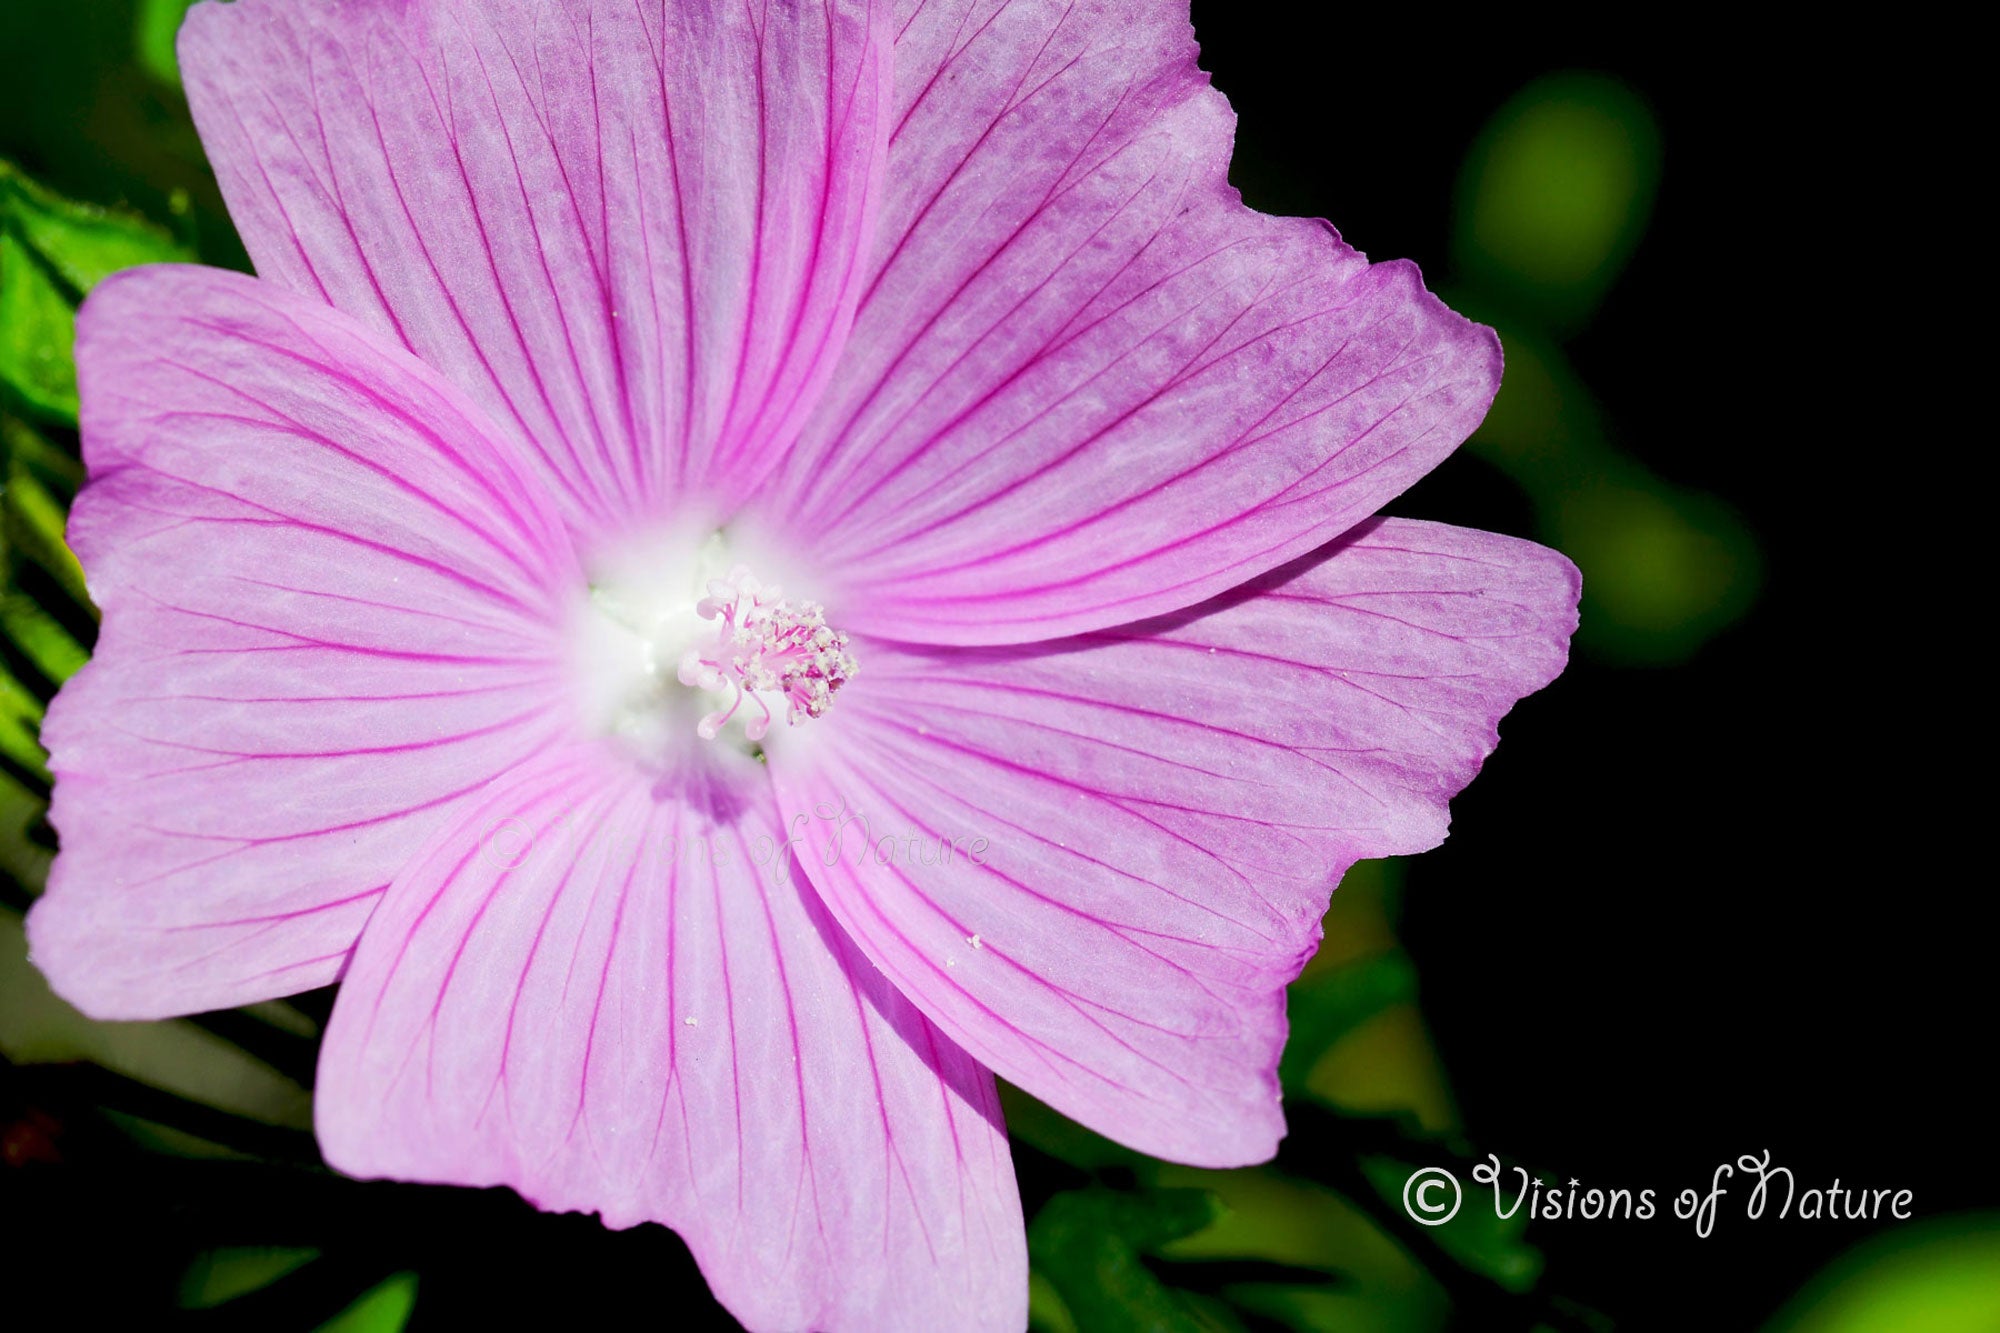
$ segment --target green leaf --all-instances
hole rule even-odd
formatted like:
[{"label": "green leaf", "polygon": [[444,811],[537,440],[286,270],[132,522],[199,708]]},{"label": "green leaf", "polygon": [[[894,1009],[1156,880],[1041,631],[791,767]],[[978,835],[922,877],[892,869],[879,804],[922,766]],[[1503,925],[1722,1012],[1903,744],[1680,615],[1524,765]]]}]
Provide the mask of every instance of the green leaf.
[{"label": "green leaf", "polygon": [[0,522],[4,522],[6,547],[35,563],[54,580],[77,608],[88,611],[91,607],[83,570],[64,538],[69,503],[66,496],[49,486],[27,461],[15,455],[0,487]]},{"label": "green leaf", "polygon": [[[1541,1252],[1524,1240],[1528,1216],[1524,1210],[1503,1218],[1493,1206],[1480,1206],[1475,1186],[1461,1180],[1462,1204],[1449,1220],[1431,1228],[1431,1234],[1446,1253],[1464,1268],[1487,1277],[1505,1290],[1518,1293],[1531,1289],[1539,1279],[1545,1262]],[[1414,1172],[1420,1169],[1416,1164],[1383,1155],[1368,1155],[1360,1159],[1361,1170],[1386,1202],[1403,1209],[1403,1193]]]},{"label": "green leaf", "polygon": [[0,382],[26,411],[43,420],[74,426],[78,408],[72,349],[74,338],[74,305],[25,243],[11,229],[0,232]]},{"label": "green leaf", "polygon": [[1089,1171],[1115,1167],[1139,1168],[1152,1160],[1083,1126],[1008,1083],[999,1083],[999,1093],[1010,1137],[1052,1157]]},{"label": "green leaf", "polygon": [[15,1065],[88,1061],[148,1086],[258,1124],[305,1131],[312,1124],[310,1092],[236,1043],[222,1039],[187,1020],[108,1022],[89,1019],[53,993],[46,979],[30,961],[20,917],[0,911],[0,1055]]},{"label": "green leaf", "polygon": [[203,1253],[194,1262],[182,1279],[179,1304],[185,1309],[210,1309],[269,1286],[319,1257],[319,1250],[305,1247],[225,1247]]},{"label": "green leaf", "polygon": [[90,289],[112,271],[136,264],[191,257],[167,233],[142,219],[62,198],[0,159],[0,529],[0,775],[37,799],[47,790],[48,776],[37,735],[44,699],[86,661],[94,617],[81,568],[63,538],[68,506],[83,475],[72,442],[64,448],[31,422],[59,429],[75,428],[78,406],[73,350],[76,306]]},{"label": "green leaf", "polygon": [[1044,1274],[1031,1270],[1029,1282],[1029,1328],[1032,1333],[1082,1333],[1056,1289]]},{"label": "green leaf", "polygon": [[176,88],[181,86],[176,47],[177,33],[193,0],[140,0],[135,24],[135,53],[141,67],[163,83]]},{"label": "green leaf", "polygon": [[52,781],[45,764],[47,757],[39,742],[38,731],[43,714],[43,704],[34,694],[19,684],[7,671],[0,669],[0,768],[14,787],[35,796],[38,803]]},{"label": "green leaf", "polygon": [[1106,1333],[1208,1333],[1221,1325],[1204,1307],[1164,1284],[1143,1261],[1143,1254],[1204,1229],[1222,1214],[1220,1202],[1209,1191],[1192,1189],[1121,1191],[1094,1188],[1055,1195],[1040,1211],[1028,1231],[1029,1254],[1034,1267],[1054,1288],[1077,1328]]},{"label": "green leaf", "polygon": [[74,427],[78,410],[73,352],[75,308],[97,283],[116,270],[147,263],[191,260],[192,255],[162,229],[138,217],[65,198],[28,178],[10,163],[0,159],[0,382],[25,411],[43,421]]},{"label": "green leaf", "polygon": [[[0,779],[0,900],[15,910],[24,910],[44,884],[52,853],[32,838],[30,830],[45,810],[44,787],[32,792],[18,782]],[[5,986],[10,967],[0,961],[0,986]],[[0,1016],[0,1029],[4,1029],[12,1015]],[[9,914],[0,908],[0,919]]]},{"label": "green leaf", "polygon": [[36,600],[22,592],[10,590],[0,595],[0,628],[26,661],[51,683],[58,686],[72,675],[88,660],[88,652]]},{"label": "green leaf", "polygon": [[15,235],[68,289],[68,294],[78,301],[105,277],[121,269],[157,262],[191,262],[194,256],[164,229],[135,215],[65,198],[27,177],[10,163],[0,160],[0,213],[10,234]]},{"label": "green leaf", "polygon": [[416,1302],[418,1279],[416,1273],[404,1272],[393,1275],[370,1290],[341,1313],[320,1326],[316,1333],[399,1333],[407,1324]]},{"label": "green leaf", "polygon": [[1397,949],[1300,977],[1288,990],[1287,1015],[1291,1030],[1280,1064],[1280,1080],[1287,1094],[1301,1092],[1316,1060],[1344,1035],[1392,1005],[1415,999],[1417,987],[1416,969],[1407,955]]},{"label": "green leaf", "polygon": [[[1329,1333],[1398,1333],[1411,1329],[1442,1328],[1449,1299],[1430,1274],[1358,1204],[1333,1188],[1272,1167],[1211,1170],[1168,1165],[1160,1172],[1160,1182],[1213,1189],[1229,1212],[1206,1230],[1163,1248],[1166,1280],[1181,1280],[1188,1266],[1251,1259],[1292,1267],[1315,1280],[1229,1289],[1231,1303],[1297,1329]],[[1323,1142],[1323,1127],[1294,1126]]]},{"label": "green leaf", "polygon": [[1853,1248],[1807,1285],[1767,1327],[1768,1333],[1870,1333],[1885,1329],[1923,1330],[1927,1333],[1987,1333],[2000,1328],[2000,1214],[1987,1213],[1941,1218],[1891,1230]]}]

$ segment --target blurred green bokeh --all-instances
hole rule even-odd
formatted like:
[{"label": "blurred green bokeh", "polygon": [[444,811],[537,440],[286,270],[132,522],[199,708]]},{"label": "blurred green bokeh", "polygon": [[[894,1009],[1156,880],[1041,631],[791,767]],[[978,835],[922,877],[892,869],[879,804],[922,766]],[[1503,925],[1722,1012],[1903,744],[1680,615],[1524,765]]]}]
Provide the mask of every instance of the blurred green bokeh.
[{"label": "blurred green bokeh", "polygon": [[1615,430],[1563,351],[1563,342],[1586,329],[1644,235],[1660,184],[1660,134],[1645,103],[1614,78],[1582,72],[1545,77],[1525,87],[1494,114],[1476,140],[1459,179],[1452,304],[1499,329],[1507,358],[1502,388],[1472,446],[1519,483],[1535,505],[1540,535],[1575,560],[1583,572],[1584,608],[1578,643],[1603,658],[1632,665],[1666,665],[1684,660],[1750,608],[1762,579],[1762,559],[1748,527],[1719,498],[1668,483],[1616,447]]},{"label": "blurred green bokeh", "polygon": [[339,1315],[320,1326],[316,1333],[400,1333],[412,1315],[417,1300],[418,1276],[408,1272],[395,1274],[370,1290]]},{"label": "blurred green bokeh", "polygon": [[1993,1333],[2000,1328],[2000,1213],[1933,1219],[1901,1227],[1856,1246],[1809,1283],[1767,1327],[1766,1333],[1880,1333],[1907,1330],[1911,1333]]},{"label": "blurred green bokeh", "polygon": [[1584,574],[1585,609],[1579,639],[1588,648],[1613,661],[1644,665],[1667,665],[1688,658],[1715,634],[1743,616],[1754,602],[1762,577],[1762,556],[1747,526],[1724,501],[1706,493],[1669,484],[1612,445],[1603,410],[1552,337],[1509,323],[1506,314],[1468,302],[1473,313],[1500,327],[1507,361],[1501,390],[1472,446],[1514,479],[1535,502],[1542,537],[1575,560]]},{"label": "blurred green bokeh", "polygon": [[176,50],[176,39],[180,25],[194,0],[139,0],[134,32],[136,58],[143,69],[162,84],[177,88],[181,85]]},{"label": "blurred green bokeh", "polygon": [[1659,135],[1647,106],[1619,80],[1595,73],[1571,73],[1542,79],[1521,91],[1492,117],[1471,150],[1462,173],[1454,258],[1464,277],[1501,295],[1512,305],[1550,328],[1571,329],[1586,321],[1619,274],[1645,230],[1661,174]]}]

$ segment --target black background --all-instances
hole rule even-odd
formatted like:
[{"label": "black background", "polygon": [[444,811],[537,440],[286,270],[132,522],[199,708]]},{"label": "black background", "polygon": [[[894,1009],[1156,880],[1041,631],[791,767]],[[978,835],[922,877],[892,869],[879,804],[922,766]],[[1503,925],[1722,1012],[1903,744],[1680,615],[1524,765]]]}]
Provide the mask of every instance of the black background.
[{"label": "black background", "polygon": [[[1235,179],[1253,206],[1327,218],[1374,258],[1410,257],[1448,281],[1453,187],[1466,147],[1492,110],[1539,73],[1588,68],[1622,77],[1650,103],[1663,133],[1665,169],[1652,226],[1600,314],[1567,350],[1605,406],[1617,444],[1665,478],[1723,496],[1757,532],[1767,566],[1753,612],[1680,667],[1633,670],[1578,655],[1560,681],[1513,712],[1484,775],[1455,805],[1451,841],[1408,866],[1404,930],[1421,969],[1424,1007],[1476,1145],[1594,1184],[1658,1188],[1662,1202],[1739,1154],[1770,1149],[1808,1183],[1911,1188],[1920,1218],[2000,1202],[1987,1079],[1995,1063],[1981,763],[1991,751],[1980,677],[1993,610],[1974,508],[1990,429],[1980,409],[1979,343],[1960,326],[1985,298],[1978,238],[1958,236],[1951,195],[1986,170],[1948,145],[1968,85],[1939,60],[1963,35],[1869,30],[1842,52],[1816,34],[1674,15],[1598,29],[1494,18],[1477,27],[1427,8],[1297,9],[1195,0],[1205,63],[1242,116]],[[538,1216],[507,1194],[339,1182],[312,1168],[308,1142],[296,1169],[180,1164],[72,1138],[73,1169],[14,1186],[3,1306],[16,1317],[51,1296],[69,1313],[150,1309],[185,1259],[158,1240],[177,1231],[214,1243],[324,1245],[332,1262],[315,1266],[330,1311],[391,1264],[423,1271],[414,1330],[461,1322],[573,1322],[584,1309],[667,1327],[725,1326],[680,1247],[654,1228],[608,1236],[590,1218]],[[1874,1223],[1722,1220],[1706,1241],[1669,1216],[1643,1225],[1540,1224],[1529,1233],[1550,1259],[1549,1285],[1635,1329],[1754,1328],[1828,1258],[1878,1230]],[[1510,480],[1463,452],[1395,504],[1392,511],[1531,536],[1532,511]],[[76,1119],[108,1095],[87,1070],[5,1070],[0,1102]],[[23,165],[90,194],[89,162],[28,160]],[[201,1325],[271,1326],[253,1296]],[[120,92],[107,90],[95,140],[115,140]],[[127,41],[123,6],[105,6],[102,43]],[[1050,1187],[1024,1155],[1024,1191]]]},{"label": "black background", "polygon": [[[1947,197],[1967,167],[1947,149],[1964,85],[1944,57],[1952,35],[1867,30],[1868,50],[1833,51],[1820,33],[1678,18],[1660,30],[1417,17],[1414,32],[1280,25],[1273,10],[1195,0],[1204,61],[1241,116],[1234,181],[1256,207],[1325,216],[1371,258],[1414,257],[1430,277],[1448,276],[1453,187],[1466,148],[1490,112],[1536,75],[1579,68],[1617,75],[1649,103],[1661,127],[1665,161],[1654,221],[1600,314],[1567,350],[1606,408],[1616,443],[1662,476],[1724,497],[1754,528],[1767,559],[1764,592],[1749,616],[1675,668],[1618,669],[1579,652],[1557,684],[1515,709],[1481,778],[1455,802],[1450,841],[1408,864],[1404,930],[1423,977],[1423,1002],[1475,1143],[1593,1185],[1659,1186],[1665,1221],[1631,1225],[1545,1223],[1528,1234],[1550,1257],[1550,1285],[1637,1328],[1754,1327],[1824,1261],[1880,1229],[1878,1223],[1722,1218],[1704,1241],[1664,1203],[1739,1155],[1770,1150],[1808,1184],[1912,1188],[1918,1218],[2000,1202],[1994,1143],[1991,935],[1979,909],[1992,884],[1976,766],[1992,749],[1971,676],[1989,655],[1971,587],[1978,531],[1959,516],[1990,435],[1973,401],[1981,380],[1959,326],[1984,265],[1956,254]],[[1462,450],[1390,510],[1533,536],[1527,503],[1499,472]]]}]

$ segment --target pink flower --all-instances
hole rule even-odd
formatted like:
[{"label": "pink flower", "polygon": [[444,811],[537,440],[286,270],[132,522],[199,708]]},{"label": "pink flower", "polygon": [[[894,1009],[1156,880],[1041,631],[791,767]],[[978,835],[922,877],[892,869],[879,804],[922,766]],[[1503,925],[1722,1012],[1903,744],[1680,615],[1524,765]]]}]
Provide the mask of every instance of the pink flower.
[{"label": "pink flower", "polygon": [[35,958],[64,996],[102,1018],[182,1015],[344,981],[322,1056],[317,1127],[329,1162],[355,1175],[512,1186],[540,1205],[678,1229],[722,1301],[754,1328],[1018,1328],[1026,1320],[1023,1230],[992,1073],[1139,1150],[1210,1166],[1266,1159],[1283,1131],[1273,1070],[1285,1032],[1283,988],[1313,949],[1330,889],[1350,862],[1433,847],[1511,703],[1561,670],[1578,594],[1568,562],[1524,541],[1372,515],[1471,432],[1498,385],[1498,343],[1427,294],[1409,264],[1370,265],[1322,223],[1255,215],[1225,184],[1233,120],[1202,74],[1180,3],[401,0],[248,0],[194,9],[181,46],[196,117],[261,278],[182,267],[140,269],[103,285],[79,325],[88,484],[70,528],[105,619],[98,655],[58,698],[46,725],[63,851],[30,925]]}]

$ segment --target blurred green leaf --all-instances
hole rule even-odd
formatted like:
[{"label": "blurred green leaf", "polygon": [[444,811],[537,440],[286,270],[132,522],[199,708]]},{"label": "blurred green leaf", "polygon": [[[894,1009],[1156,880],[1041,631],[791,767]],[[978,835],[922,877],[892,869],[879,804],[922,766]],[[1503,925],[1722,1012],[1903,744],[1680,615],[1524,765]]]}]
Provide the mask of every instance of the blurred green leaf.
[{"label": "blurred green leaf", "polygon": [[209,1309],[270,1285],[316,1259],[320,1252],[312,1247],[225,1247],[199,1255],[183,1278],[179,1304],[185,1309]]},{"label": "blurred green leaf", "polygon": [[46,754],[39,743],[38,732],[43,713],[41,700],[22,686],[5,669],[0,669],[0,770],[9,781],[10,787],[34,798],[37,811],[51,780],[46,767]]},{"label": "blurred green leaf", "polygon": [[64,537],[69,501],[80,479],[81,465],[24,422],[0,418],[0,575],[6,586],[0,593],[0,658],[10,670],[11,689],[36,700],[35,721],[39,720],[40,696],[59,686],[88,660],[88,644],[94,641],[96,612],[89,599],[82,570]]},{"label": "blurred green leaf", "polygon": [[[0,778],[0,898],[17,909],[24,908],[44,881],[52,856],[49,850],[34,840],[30,829],[43,817],[45,801],[41,790],[30,790],[19,782]],[[5,698],[7,679],[0,674],[0,700]],[[0,724],[0,739],[8,734],[5,726]],[[6,971],[5,965],[0,963],[0,975]],[[29,745],[35,744],[30,734]]]},{"label": "blurred green leaf", "polygon": [[1767,1325],[1767,1333],[1875,1333],[1879,1330],[1921,1330],[1925,1333],[1992,1333],[2000,1328],[2000,1214],[1938,1219],[1897,1229],[1872,1239],[1843,1255],[1812,1281]]},{"label": "blurred green leaf", "polygon": [[1081,1333],[1073,1317],[1053,1284],[1041,1273],[1031,1269],[1029,1280],[1029,1327],[1032,1333]]},{"label": "blurred green leaf", "polygon": [[29,414],[58,425],[75,426],[78,405],[72,352],[75,308],[97,283],[114,271],[139,264],[188,260],[192,256],[165,231],[134,216],[63,198],[28,178],[10,163],[0,159],[0,381]]},{"label": "blurred green leaf", "polygon": [[1571,73],[1536,80],[1501,107],[1484,128],[1461,173],[1454,255],[1466,289],[1453,295],[1454,304],[1501,329],[1507,358],[1502,387],[1472,446],[1520,484],[1536,506],[1540,535],[1575,560],[1583,572],[1583,608],[1577,643],[1603,657],[1632,665],[1667,665],[1683,660],[1749,609],[1761,584],[1762,558],[1747,525],[1715,497],[1670,484],[1615,448],[1597,403],[1556,341],[1586,323],[1630,256],[1647,224],[1660,175],[1660,138],[1648,108],[1628,87],[1602,74]]},{"label": "blurred green leaf", "polygon": [[141,67],[165,84],[178,88],[181,84],[176,48],[178,31],[193,0],[139,0],[135,30],[135,54]]},{"label": "blurred green leaf", "polygon": [[1555,505],[1551,535],[1555,544],[1574,559],[1584,574],[1585,607],[1580,639],[1606,657],[1638,665],[1668,665],[1685,659],[1718,631],[1742,616],[1754,601],[1762,578],[1761,554],[1743,522],[1713,496],[1660,484],[1635,467],[1611,467],[1592,485],[1564,494]]},{"label": "blurred green leaf", "polygon": [[1199,1305],[1162,1282],[1143,1261],[1142,1255],[1207,1227],[1223,1213],[1214,1194],[1194,1189],[1118,1191],[1094,1188],[1055,1195],[1041,1210],[1027,1231],[1031,1263],[1055,1289],[1076,1327],[1096,1333],[1212,1333],[1218,1322]]},{"label": "blurred green leaf", "polygon": [[8,227],[67,288],[72,301],[79,300],[107,275],[125,268],[155,262],[190,262],[194,257],[164,229],[135,215],[65,198],[29,178],[11,164],[0,159],[0,213]]},{"label": "blurred green leaf", "polygon": [[0,628],[25,657],[51,684],[60,685],[87,661],[88,653],[65,628],[52,618],[34,598],[22,592],[10,590],[0,595]]},{"label": "blurred green leaf", "polygon": [[1316,1060],[1339,1039],[1394,1004],[1411,1000],[1416,996],[1417,980],[1415,966],[1404,952],[1395,950],[1304,975],[1288,989],[1287,1010],[1290,1032],[1278,1072],[1286,1093],[1301,1092]]},{"label": "blurred green leaf", "polygon": [[1599,406],[1558,345],[1468,297],[1464,303],[1500,328],[1507,358],[1502,388],[1471,446],[1514,478],[1535,504],[1540,535],[1575,560],[1583,574],[1583,613],[1577,641],[1604,658],[1635,665],[1666,665],[1683,660],[1753,605],[1762,581],[1762,555],[1746,523],[1714,496],[1670,484],[1612,447]]},{"label": "blurred green leaf", "polygon": [[[1502,1217],[1494,1209],[1462,1205],[1450,1219],[1429,1229],[1429,1233],[1452,1259],[1468,1270],[1484,1276],[1507,1291],[1519,1293],[1533,1289],[1545,1265],[1541,1253],[1525,1241],[1527,1214],[1519,1211],[1512,1218]],[[1401,1210],[1403,1191],[1418,1164],[1382,1155],[1363,1156],[1362,1171],[1384,1200]],[[1461,1182],[1469,1203],[1474,1190]]]},{"label": "blurred green leaf", "polygon": [[1332,1285],[1268,1287],[1231,1291],[1234,1303],[1297,1328],[1327,1333],[1415,1333],[1443,1328],[1449,1313],[1448,1297],[1437,1281],[1360,1206],[1332,1188],[1268,1167],[1219,1171],[1167,1165],[1160,1172],[1159,1183],[1209,1188],[1223,1199],[1228,1212],[1210,1227],[1163,1247],[1162,1256],[1174,1261],[1216,1261],[1254,1257],[1338,1277]]},{"label": "blurred green leaf", "polygon": [[74,333],[74,306],[26,244],[10,229],[0,232],[0,382],[25,410],[45,420],[74,426],[78,409],[74,368],[71,356]]},{"label": "blurred green leaf", "polygon": [[1462,272],[1509,294],[1514,303],[1554,325],[1570,327],[1587,319],[1624,266],[1648,221],[1660,174],[1659,134],[1647,106],[1620,81],[1598,74],[1572,73],[1545,77],[1526,87],[1492,116],[1469,157],[1460,182],[1455,258]]},{"label": "blurred green leaf", "polygon": [[1532,491],[1539,485],[1566,484],[1596,468],[1610,449],[1605,421],[1597,400],[1574,371],[1566,354],[1552,338],[1534,333],[1505,308],[1472,292],[1453,292],[1453,303],[1476,318],[1495,326],[1502,339],[1505,362],[1501,388],[1471,444]]},{"label": "blurred green leaf", "polygon": [[141,1083],[262,1124],[302,1130],[311,1126],[311,1095],[298,1083],[238,1046],[184,1020],[145,1022],[102,1022],[90,1019],[56,996],[30,960],[20,916],[0,911],[0,1055],[15,1064],[60,1063],[86,1060]]},{"label": "blurred green leaf", "polygon": [[1110,1167],[1139,1167],[1151,1161],[1143,1155],[1116,1143],[1069,1119],[1013,1085],[1002,1082],[998,1088],[1010,1137],[1069,1164],[1088,1170]]},{"label": "blurred green leaf", "polygon": [[371,1289],[339,1315],[319,1326],[317,1333],[400,1333],[408,1322],[416,1301],[418,1278],[415,1273],[397,1273]]},{"label": "blurred green leaf", "polygon": [[96,629],[82,571],[63,538],[69,504],[83,476],[72,442],[59,446],[35,422],[57,433],[75,428],[78,409],[73,352],[75,307],[90,289],[112,271],[136,264],[190,257],[167,233],[140,218],[64,199],[0,159],[0,410],[0,618],[0,774],[37,799],[47,793],[48,776],[37,734],[44,700],[85,662]]}]

